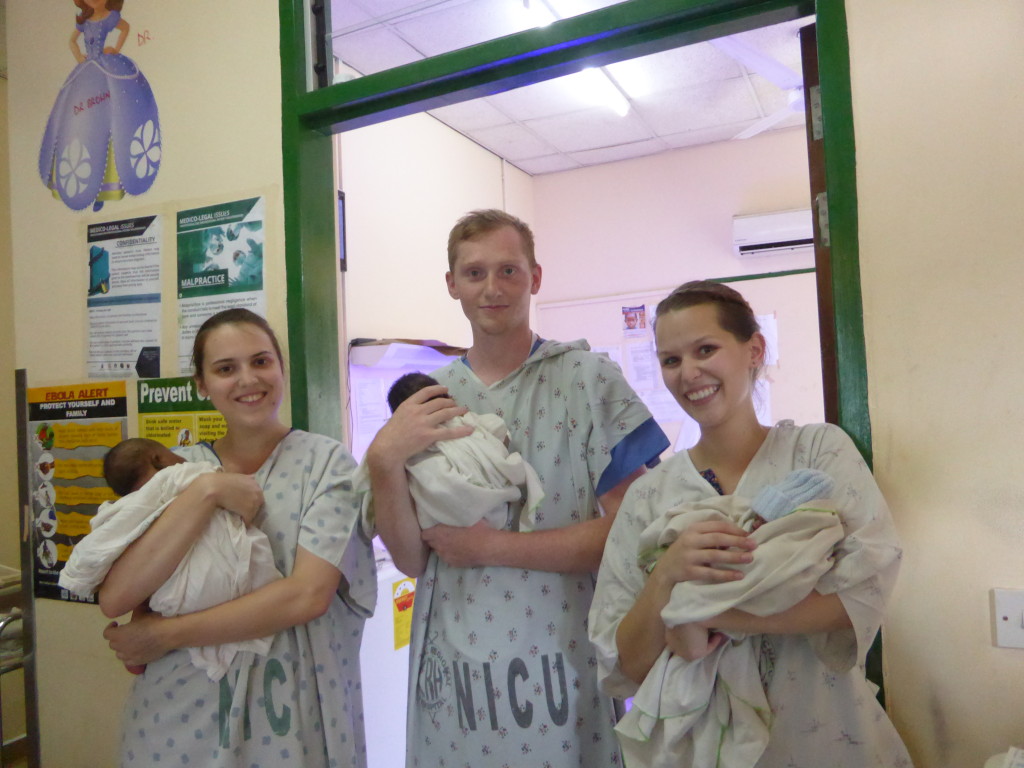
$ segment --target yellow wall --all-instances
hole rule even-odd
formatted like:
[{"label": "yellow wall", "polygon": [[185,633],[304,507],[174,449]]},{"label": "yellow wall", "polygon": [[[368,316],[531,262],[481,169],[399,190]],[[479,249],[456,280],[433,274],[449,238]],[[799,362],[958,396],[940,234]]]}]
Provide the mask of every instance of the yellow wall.
[{"label": "yellow wall", "polygon": [[[16,414],[14,406],[14,294],[12,280],[12,260],[10,240],[10,176],[7,146],[8,82],[0,78],[0,478],[4,478],[0,485],[0,564],[15,568],[19,567],[19,522],[18,511]],[[16,672],[5,675],[0,681],[0,698],[3,702],[3,731],[8,739],[19,735],[25,731],[23,712],[23,673]]]},{"label": "yellow wall", "polygon": [[896,721],[919,766],[953,768],[981,766],[986,756],[1024,742],[1024,651],[992,647],[988,593],[991,587],[1024,588],[1024,490],[1019,469],[1024,412],[1020,405],[1024,382],[1020,321],[1024,277],[1019,218],[1024,206],[1024,156],[1017,128],[1024,123],[1024,103],[1018,83],[1024,60],[1019,34],[1024,27],[1024,4],[1014,0],[967,3],[957,0],[851,0],[847,3],[851,49],[865,326],[876,475],[891,504],[905,544],[904,566],[886,629],[889,693]]},{"label": "yellow wall", "polygon": [[[1024,5],[1015,0],[968,3],[958,0],[847,0],[857,147],[861,248],[870,395],[877,475],[892,505],[907,553],[886,629],[889,697],[896,722],[911,748],[918,768],[980,768],[986,756],[1023,741],[1024,651],[991,647],[988,590],[994,586],[1024,587],[1020,551],[1024,493],[1016,471],[1024,416],[1017,404],[1024,381],[1018,329],[1023,278],[1018,218],[1024,207],[1024,164],[1016,127],[1024,122],[1024,103],[1016,80],[1024,67]],[[106,215],[143,211],[150,205],[233,195],[236,190],[279,185],[277,17],[273,0],[176,1],[129,0],[124,13],[134,27],[151,29],[154,42],[126,49],[144,68],[160,98],[167,150],[161,177],[148,195],[110,208]],[[10,132],[17,360],[39,381],[84,376],[84,263],[77,257],[85,214],[72,214],[50,197],[35,176],[35,156],[50,102],[72,63],[64,45],[71,25],[71,3],[8,3]],[[111,764],[125,677],[97,638],[102,624],[95,609],[43,601],[40,642],[45,763],[62,766]],[[273,296],[272,311],[283,312],[281,296]],[[279,206],[269,208],[279,227]]]},{"label": "yellow wall", "polygon": [[[0,477],[15,477],[17,458],[13,371],[15,367],[14,302],[10,232],[10,170],[7,150],[8,142],[8,81],[0,78]],[[19,531],[17,512],[18,494],[16,482],[1,482],[0,487],[0,564],[17,567],[19,555],[18,543]]]},{"label": "yellow wall", "polygon": [[[286,338],[281,190],[280,77],[277,0],[174,0],[127,0],[122,14],[132,27],[123,52],[137,62],[151,84],[159,105],[164,150],[163,164],[154,186],[144,195],[106,204],[100,213],[70,211],[43,186],[36,171],[40,140],[53,100],[75,62],[67,46],[77,9],[69,1],[7,3],[10,171],[15,192],[11,197],[14,302],[0,300],[0,330],[8,327],[12,305],[17,345],[14,365],[27,368],[31,385],[86,380],[87,341],[85,224],[159,212],[165,215],[163,374],[176,374],[173,214],[178,209],[261,194],[267,195],[265,279],[269,319]],[[130,680],[101,640],[105,621],[96,607],[41,600],[37,603],[39,692],[45,766],[102,766],[115,765],[122,704]],[[0,278],[4,292],[12,281]]]}]

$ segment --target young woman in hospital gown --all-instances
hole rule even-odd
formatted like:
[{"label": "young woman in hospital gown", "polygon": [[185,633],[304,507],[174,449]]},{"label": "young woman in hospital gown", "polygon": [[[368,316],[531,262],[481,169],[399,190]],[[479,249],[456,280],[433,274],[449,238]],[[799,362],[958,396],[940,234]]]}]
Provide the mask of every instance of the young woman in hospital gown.
[{"label": "young woman in hospital gown", "polygon": [[[607,693],[624,698],[634,696],[665,651],[691,661],[722,653],[733,639],[753,636],[758,660],[747,672],[766,700],[760,732],[735,732],[739,724],[723,718],[712,748],[694,732],[673,732],[675,717],[651,718],[644,733],[619,734],[630,767],[683,765],[710,768],[720,765],[722,744],[746,741],[733,768],[780,768],[784,766],[850,768],[911,766],[907,751],[875,697],[875,688],[864,677],[863,666],[898,571],[901,552],[887,506],[852,440],[836,426],[827,424],[762,426],[754,415],[753,386],[764,360],[765,343],[749,305],[737,291],[720,284],[698,281],[682,285],[658,305],[655,324],[658,359],[666,387],[701,429],[697,445],[670,458],[633,484],[624,500],[608,537],[590,616],[590,635],[598,650],[599,676]],[[836,483],[832,494],[846,535],[835,547],[833,567],[805,599],[776,615],[758,616],[733,608],[709,620],[667,628],[661,614],[676,583],[692,580],[716,585],[744,578],[735,568],[759,557],[754,541],[742,529],[726,522],[700,522],[684,530],[647,574],[637,563],[637,538],[652,521],[671,507],[724,493],[750,498],[799,467],[825,471]]]},{"label": "young woman in hospital gown", "polygon": [[[198,331],[193,354],[196,384],[226,419],[227,431],[221,439],[180,449],[185,458],[219,463],[226,471],[201,475],[185,489],[115,563],[100,589],[100,606],[110,618],[135,610],[131,623],[109,626],[104,634],[120,660],[131,665],[148,665],[134,683],[125,711],[121,760],[123,766],[169,765],[320,768],[366,766],[359,655],[364,620],[376,604],[376,576],[371,544],[359,525],[359,501],[351,483],[356,464],[338,441],[285,426],[277,415],[284,395],[285,375],[279,343],[264,319],[244,309],[229,309],[210,317]],[[191,614],[166,618],[139,609],[176,568],[219,506],[233,512],[268,534],[277,567],[284,577],[237,599]],[[190,662],[185,648],[246,640],[273,635],[269,654],[238,653],[225,676],[215,683]]]}]

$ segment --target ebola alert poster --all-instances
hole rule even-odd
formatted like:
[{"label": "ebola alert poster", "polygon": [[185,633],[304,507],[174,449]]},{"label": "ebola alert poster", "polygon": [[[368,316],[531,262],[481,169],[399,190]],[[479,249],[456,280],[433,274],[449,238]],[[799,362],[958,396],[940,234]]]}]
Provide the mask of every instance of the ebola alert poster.
[{"label": "ebola alert poster", "polygon": [[29,388],[27,392],[29,431],[28,481],[33,519],[32,536],[34,587],[36,597],[76,601],[83,601],[57,586],[58,577],[75,544],[91,531],[91,520],[101,503],[116,498],[103,479],[103,457],[109,449],[126,437],[127,409],[125,381],[112,381],[52,387]]}]

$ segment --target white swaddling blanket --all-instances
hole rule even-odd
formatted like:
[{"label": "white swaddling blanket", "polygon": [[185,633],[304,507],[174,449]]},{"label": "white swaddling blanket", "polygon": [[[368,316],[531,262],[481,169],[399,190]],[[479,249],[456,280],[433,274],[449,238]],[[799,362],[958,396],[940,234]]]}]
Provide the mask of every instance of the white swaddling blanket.
[{"label": "white swaddling blanket", "polygon": [[[169,579],[149,599],[150,608],[166,617],[199,611],[239,597],[280,578],[266,534],[255,526],[247,526],[241,518],[227,510],[217,509],[205,530],[194,543]],[[162,469],[140,489],[112,502],[104,502],[91,522],[93,531],[76,544],[59,578],[60,586],[82,597],[91,597],[105,578],[112,565],[130,544],[142,535],[167,506],[198,476],[207,472],[220,471],[220,467],[208,462],[179,463]],[[273,637],[188,649],[192,663],[207,673],[211,680],[218,680],[225,674],[235,654],[243,650],[266,655]]]},{"label": "white swaddling blanket", "polygon": [[[684,753],[694,759],[693,766],[723,766],[747,768],[756,764],[768,742],[771,711],[760,679],[758,637],[730,634],[730,639],[705,658],[690,663],[664,649],[635,695],[632,707],[616,727],[628,762],[655,768],[676,766]],[[774,615],[796,604],[818,586],[820,592],[836,591],[818,584],[833,565],[833,548],[845,535],[835,505],[825,499],[802,504],[792,513],[760,526],[750,536],[758,543],[752,563],[735,567],[745,573],[742,580],[724,583],[678,582],[661,616],[667,627],[710,619],[734,607],[759,616]],[[750,530],[756,517],[747,498],[720,495],[695,504],[680,504],[654,520],[642,533],[637,544],[641,562],[649,561],[652,553],[671,544],[686,528],[703,521],[728,521]],[[823,642],[814,649],[824,662],[829,649]]]},{"label": "white swaddling blanket", "polygon": [[[409,459],[406,464],[409,489],[414,502],[420,529],[427,529],[437,524],[464,527],[483,521],[495,529],[506,529],[520,504],[518,531],[532,530],[537,510],[545,495],[536,471],[518,452],[509,452],[505,443],[509,431],[502,418],[493,413],[481,414],[469,412],[443,423],[446,428],[473,426],[474,432],[466,437],[438,441]],[[358,468],[354,483],[356,489],[365,492],[363,514],[368,530],[374,530],[368,469],[364,461]]]}]

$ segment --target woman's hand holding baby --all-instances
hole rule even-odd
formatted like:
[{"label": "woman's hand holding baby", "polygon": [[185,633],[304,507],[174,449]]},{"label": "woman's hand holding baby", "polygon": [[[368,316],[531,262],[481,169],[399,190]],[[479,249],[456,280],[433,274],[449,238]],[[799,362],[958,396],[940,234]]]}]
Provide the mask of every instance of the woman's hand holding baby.
[{"label": "woman's hand holding baby", "polygon": [[133,668],[141,667],[160,658],[174,648],[165,643],[160,632],[161,624],[167,620],[155,613],[137,610],[133,612],[131,622],[119,625],[115,620],[109,623],[103,633],[104,638],[108,641],[109,646],[130,671],[137,673]]},{"label": "woman's hand holding baby", "polygon": [[707,521],[694,524],[681,533],[660,558],[652,572],[651,577],[673,584],[685,581],[700,581],[718,583],[733,581],[742,578],[742,573],[727,566],[749,563],[753,560],[752,552],[756,547],[756,542],[741,528],[730,523],[718,521]]},{"label": "woman's hand holding baby", "polygon": [[240,517],[247,525],[251,525],[262,508],[264,501],[263,492],[258,482],[250,475],[228,472],[202,474],[195,482],[205,481],[209,487],[207,492],[211,494],[217,506],[228,510]]}]

